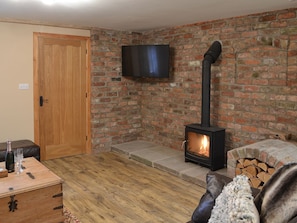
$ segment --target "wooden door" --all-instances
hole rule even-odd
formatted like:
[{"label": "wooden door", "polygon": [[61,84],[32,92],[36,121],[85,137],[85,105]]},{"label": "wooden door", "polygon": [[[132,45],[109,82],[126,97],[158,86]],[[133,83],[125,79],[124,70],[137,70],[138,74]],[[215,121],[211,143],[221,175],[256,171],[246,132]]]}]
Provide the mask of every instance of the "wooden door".
[{"label": "wooden door", "polygon": [[88,53],[89,37],[83,37],[34,33],[34,72],[34,89],[35,141],[40,145],[41,151],[41,159],[44,160],[85,153],[89,152],[90,146],[89,127],[89,87],[88,68],[89,58]]}]

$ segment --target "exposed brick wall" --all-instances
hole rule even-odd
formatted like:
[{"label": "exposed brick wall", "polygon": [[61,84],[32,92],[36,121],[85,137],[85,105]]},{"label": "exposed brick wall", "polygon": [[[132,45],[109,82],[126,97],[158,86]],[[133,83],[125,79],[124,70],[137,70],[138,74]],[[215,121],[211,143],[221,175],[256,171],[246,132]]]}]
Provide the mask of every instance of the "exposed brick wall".
[{"label": "exposed brick wall", "polygon": [[[214,40],[222,41],[222,54],[216,63],[212,65],[211,116],[211,124],[217,126],[226,128],[226,146],[228,150],[256,142],[270,137],[276,134],[297,134],[297,24],[296,9],[290,9],[234,18],[212,21],[165,29],[148,31],[139,35],[116,31],[93,30],[92,39],[92,125],[92,141],[95,148],[108,148],[108,145],[139,138],[155,142],[179,150],[184,137],[184,125],[191,123],[200,123],[201,91],[201,74],[203,55]],[[120,52],[120,45],[130,43],[170,44],[172,60],[171,78],[167,80],[132,80],[121,77]],[[125,123],[135,116],[130,114],[128,103],[137,117],[134,125]]]},{"label": "exposed brick wall", "polygon": [[102,29],[94,29],[91,33],[91,106],[91,121],[92,147],[94,152],[99,151],[104,151],[109,150],[112,143],[119,143],[127,141],[135,140],[140,136],[142,127],[141,104],[141,84],[129,79],[123,79],[121,76],[121,45],[136,43],[138,42],[139,34],[128,33]]}]

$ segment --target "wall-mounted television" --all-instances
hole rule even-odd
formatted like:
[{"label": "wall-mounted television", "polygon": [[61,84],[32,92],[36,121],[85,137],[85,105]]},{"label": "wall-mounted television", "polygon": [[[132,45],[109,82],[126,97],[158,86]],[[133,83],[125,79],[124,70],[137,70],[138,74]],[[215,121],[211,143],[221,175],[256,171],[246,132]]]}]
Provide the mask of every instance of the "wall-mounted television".
[{"label": "wall-mounted television", "polygon": [[159,78],[169,78],[170,56],[170,52],[169,45],[130,45],[128,46],[122,46],[122,76],[138,77]]}]

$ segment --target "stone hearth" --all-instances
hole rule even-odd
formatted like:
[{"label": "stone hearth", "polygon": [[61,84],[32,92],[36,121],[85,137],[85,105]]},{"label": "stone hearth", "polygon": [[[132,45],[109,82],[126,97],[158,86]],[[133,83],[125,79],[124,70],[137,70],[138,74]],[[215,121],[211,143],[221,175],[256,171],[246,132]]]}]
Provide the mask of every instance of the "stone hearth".
[{"label": "stone hearth", "polygon": [[[184,160],[184,152],[175,150],[149,142],[140,140],[113,145],[111,149],[113,151],[127,156],[127,158],[140,162],[144,164],[170,173],[185,180],[203,187],[206,187],[206,175],[210,170],[197,164],[187,163]],[[231,177],[235,177],[235,169],[238,159],[245,158],[255,158],[273,167],[278,168],[283,165],[290,162],[297,162],[297,146],[289,142],[275,139],[269,139],[249,145],[238,148],[228,151],[227,167],[216,171],[215,172]]]},{"label": "stone hearth", "polygon": [[[138,141],[133,141],[115,145],[112,144],[111,151],[119,153],[124,155],[128,158],[139,162],[151,167],[156,168],[162,171],[165,171],[182,179],[206,188],[206,175],[210,170],[197,164],[186,162],[184,156],[184,151],[179,151],[147,141],[137,140]],[[215,172],[226,175],[226,168],[221,169]]]},{"label": "stone hearth", "polygon": [[292,143],[288,141],[284,141],[276,139],[268,139],[253,144],[241,147],[231,150],[227,152],[227,171],[229,176],[235,176],[235,171],[236,165],[238,160],[243,158],[255,158],[263,162],[268,164],[268,165],[277,169],[285,164],[292,162],[297,162],[297,146]]}]

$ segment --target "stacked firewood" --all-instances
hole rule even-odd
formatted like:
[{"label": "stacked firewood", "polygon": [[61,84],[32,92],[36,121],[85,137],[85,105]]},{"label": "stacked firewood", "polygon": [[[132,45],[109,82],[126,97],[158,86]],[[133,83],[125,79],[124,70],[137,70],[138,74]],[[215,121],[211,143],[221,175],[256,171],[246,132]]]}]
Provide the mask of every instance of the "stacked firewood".
[{"label": "stacked firewood", "polygon": [[261,189],[266,182],[270,179],[271,175],[275,172],[275,168],[271,167],[267,164],[256,159],[243,158],[238,160],[236,165],[235,174],[238,175],[242,174],[247,176],[249,178],[249,182],[252,187]]}]

